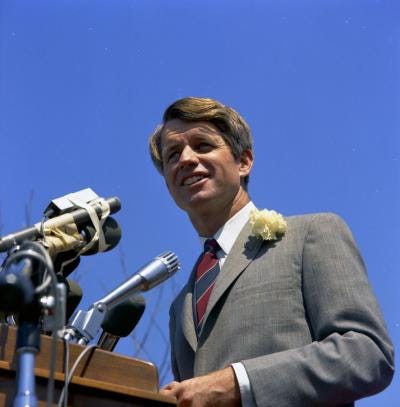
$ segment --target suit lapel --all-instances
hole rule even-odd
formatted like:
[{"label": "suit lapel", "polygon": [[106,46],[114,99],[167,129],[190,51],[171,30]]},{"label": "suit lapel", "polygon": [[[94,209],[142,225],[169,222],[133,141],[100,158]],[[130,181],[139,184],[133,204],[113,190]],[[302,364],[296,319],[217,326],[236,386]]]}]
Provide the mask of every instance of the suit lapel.
[{"label": "suit lapel", "polygon": [[235,242],[226,260],[217,279],[209,300],[204,318],[203,327],[206,325],[207,319],[215,305],[224,293],[240,274],[245,270],[248,265],[254,258],[258,252],[262,244],[262,239],[250,238],[251,232],[251,226],[249,221],[243,228]]},{"label": "suit lapel", "polygon": [[[236,278],[245,270],[248,265],[254,258],[258,252],[262,244],[262,239],[250,238],[251,232],[251,226],[249,221],[243,228],[235,242],[230,253],[226,259],[221,271],[217,279],[210,298],[204,318],[203,328],[212,310],[220,298]],[[193,269],[189,279],[181,294],[181,305],[177,308],[182,310],[181,319],[182,331],[184,336],[195,353],[197,347],[198,341],[195,329],[195,323],[193,313],[193,296],[194,272]]]}]

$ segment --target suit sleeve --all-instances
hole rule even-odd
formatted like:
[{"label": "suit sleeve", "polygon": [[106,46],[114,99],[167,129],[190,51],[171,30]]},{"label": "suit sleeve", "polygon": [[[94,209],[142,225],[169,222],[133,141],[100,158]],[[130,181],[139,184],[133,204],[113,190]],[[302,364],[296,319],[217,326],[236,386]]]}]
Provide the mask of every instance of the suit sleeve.
[{"label": "suit sleeve", "polygon": [[302,285],[304,305],[313,341],[306,346],[242,361],[248,373],[256,403],[260,406],[274,406],[333,405],[350,403],[355,400],[379,392],[390,383],[393,373],[393,350],[379,308],[369,285],[364,266],[349,229],[340,218],[332,214],[320,214],[313,217],[304,236],[302,267]]}]

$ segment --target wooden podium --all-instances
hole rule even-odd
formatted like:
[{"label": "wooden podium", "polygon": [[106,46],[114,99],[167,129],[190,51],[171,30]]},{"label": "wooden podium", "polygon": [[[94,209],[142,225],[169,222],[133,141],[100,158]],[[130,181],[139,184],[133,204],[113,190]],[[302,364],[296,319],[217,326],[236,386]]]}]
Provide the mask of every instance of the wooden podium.
[{"label": "wooden podium", "polygon": [[[81,362],[69,386],[68,399],[68,406],[75,407],[140,407],[144,406],[159,407],[175,406],[176,402],[173,398],[162,395],[158,392],[158,376],[157,369],[153,364],[102,350],[97,349],[88,354]],[[0,324],[0,407],[7,407],[12,405],[16,386],[16,366],[15,345],[17,329],[4,324]],[[35,377],[36,381],[36,392],[40,407],[45,407],[51,337],[41,335],[41,350],[36,359]],[[57,348],[57,360],[55,378],[56,387],[55,391],[54,406],[56,406],[64,381],[63,341],[59,341]],[[70,344],[70,368],[84,348],[79,345]]]}]

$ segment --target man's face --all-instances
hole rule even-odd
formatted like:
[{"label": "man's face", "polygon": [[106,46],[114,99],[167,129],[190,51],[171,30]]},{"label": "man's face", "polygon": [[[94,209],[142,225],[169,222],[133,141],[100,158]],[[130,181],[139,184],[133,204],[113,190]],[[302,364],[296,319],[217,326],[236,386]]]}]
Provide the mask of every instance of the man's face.
[{"label": "man's face", "polygon": [[250,172],[252,161],[251,153],[246,152],[239,159],[235,160],[229,146],[223,138],[220,132],[213,124],[206,122],[187,122],[176,119],[167,122],[162,133],[161,144],[163,167],[163,174],[170,193],[178,206],[190,214],[198,214],[205,213],[211,209],[221,211],[233,203],[241,187],[241,179]]}]

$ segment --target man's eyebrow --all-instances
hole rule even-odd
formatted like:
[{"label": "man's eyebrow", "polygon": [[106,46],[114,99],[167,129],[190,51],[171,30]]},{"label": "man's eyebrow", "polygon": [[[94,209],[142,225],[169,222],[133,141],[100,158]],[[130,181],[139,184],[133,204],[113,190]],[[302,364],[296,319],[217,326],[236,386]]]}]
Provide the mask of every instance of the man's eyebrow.
[{"label": "man's eyebrow", "polygon": [[179,142],[175,141],[173,141],[167,144],[162,147],[162,155],[166,154],[175,148],[179,145]]}]

